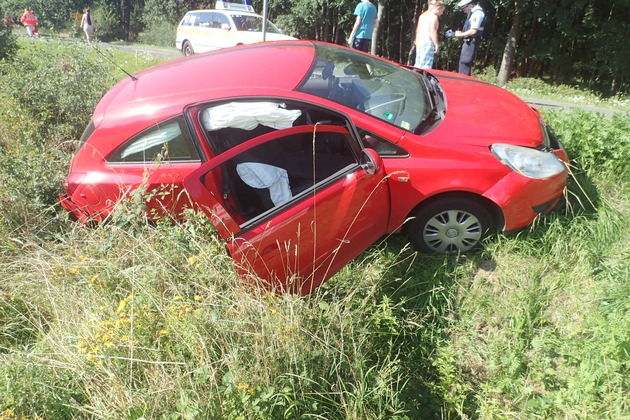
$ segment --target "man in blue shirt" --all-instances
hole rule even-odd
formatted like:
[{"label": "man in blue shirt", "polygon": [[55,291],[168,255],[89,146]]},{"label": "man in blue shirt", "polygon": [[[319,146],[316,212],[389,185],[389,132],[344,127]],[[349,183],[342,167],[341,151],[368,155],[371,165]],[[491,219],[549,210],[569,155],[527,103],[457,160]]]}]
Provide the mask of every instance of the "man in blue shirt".
[{"label": "man in blue shirt", "polygon": [[356,19],[349,40],[349,44],[352,48],[366,52],[370,51],[370,46],[372,38],[373,29],[378,25],[377,16],[377,10],[370,0],[362,0],[356,7],[354,13]]},{"label": "man in blue shirt", "polygon": [[485,22],[485,15],[483,10],[476,2],[476,0],[461,0],[457,5],[460,9],[468,15],[462,31],[455,31],[454,36],[464,40],[461,51],[458,72],[467,75],[471,75],[472,66],[482,39]]}]

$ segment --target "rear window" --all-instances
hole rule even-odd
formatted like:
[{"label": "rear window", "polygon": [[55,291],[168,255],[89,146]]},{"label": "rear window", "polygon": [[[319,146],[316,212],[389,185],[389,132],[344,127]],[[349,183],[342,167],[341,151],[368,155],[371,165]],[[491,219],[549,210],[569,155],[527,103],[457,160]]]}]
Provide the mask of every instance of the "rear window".
[{"label": "rear window", "polygon": [[94,124],[92,119],[85,129],[81,137],[80,141],[79,148],[82,147],[95,130]]}]

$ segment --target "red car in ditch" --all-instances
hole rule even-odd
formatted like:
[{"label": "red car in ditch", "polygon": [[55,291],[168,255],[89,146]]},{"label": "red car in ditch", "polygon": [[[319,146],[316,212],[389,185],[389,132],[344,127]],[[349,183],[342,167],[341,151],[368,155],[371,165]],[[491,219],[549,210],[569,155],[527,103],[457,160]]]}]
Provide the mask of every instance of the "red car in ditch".
[{"label": "red car in ditch", "polygon": [[308,41],[284,41],[231,48],[177,60],[142,71],[118,83],[102,98],[72,160],[60,204],[82,222],[109,219],[118,204],[140,187],[149,193],[145,196],[149,216],[180,215],[187,206],[203,211],[215,225],[243,277],[252,274],[279,288],[308,293],[383,235],[405,229],[414,247],[423,252],[455,253],[471,250],[492,230],[511,231],[525,227],[537,217],[548,213],[562,196],[567,176],[567,154],[539,113],[510,92],[470,77],[443,71],[414,69],[337,45]]}]

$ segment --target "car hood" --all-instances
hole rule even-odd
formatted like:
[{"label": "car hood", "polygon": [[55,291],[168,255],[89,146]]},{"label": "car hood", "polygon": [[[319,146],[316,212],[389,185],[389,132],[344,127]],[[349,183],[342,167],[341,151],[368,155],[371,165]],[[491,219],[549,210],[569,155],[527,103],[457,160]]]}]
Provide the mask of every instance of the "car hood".
[{"label": "car hood", "polygon": [[517,96],[506,90],[485,82],[470,77],[448,72],[435,72],[445,93],[446,105],[445,118],[430,135],[438,136],[443,141],[451,141],[484,146],[500,142],[529,147],[539,146],[544,141],[538,114],[527,104]]}]

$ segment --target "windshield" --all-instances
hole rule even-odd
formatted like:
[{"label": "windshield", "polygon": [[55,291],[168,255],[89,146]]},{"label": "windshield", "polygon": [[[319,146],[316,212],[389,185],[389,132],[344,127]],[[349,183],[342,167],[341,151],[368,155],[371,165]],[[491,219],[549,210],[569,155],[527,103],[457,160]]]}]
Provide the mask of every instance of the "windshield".
[{"label": "windshield", "polygon": [[363,112],[412,132],[433,112],[432,102],[420,74],[377,58],[331,45],[315,44],[316,55],[312,68],[297,90],[322,97]]},{"label": "windshield", "polygon": [[[263,19],[262,17],[246,15],[232,15],[232,18],[238,31],[262,32]],[[280,34],[283,32],[276,27],[273,23],[267,20],[267,24],[266,31],[269,33],[275,33]]]}]

